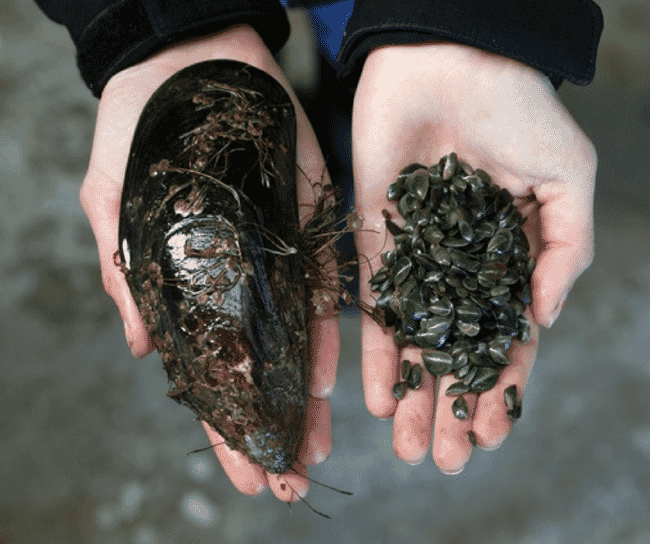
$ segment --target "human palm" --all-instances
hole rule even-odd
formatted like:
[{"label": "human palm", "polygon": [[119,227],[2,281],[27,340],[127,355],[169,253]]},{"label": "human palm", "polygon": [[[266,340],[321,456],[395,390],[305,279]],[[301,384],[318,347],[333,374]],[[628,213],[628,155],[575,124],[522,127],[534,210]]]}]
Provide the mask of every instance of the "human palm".
[{"label": "human palm", "polygon": [[571,285],[593,259],[592,205],[596,163],[595,150],[560,101],[547,78],[535,70],[510,59],[454,43],[430,43],[412,46],[386,46],[372,51],[365,62],[354,99],[352,135],[356,209],[365,219],[365,230],[356,234],[357,251],[371,259],[360,271],[362,301],[373,303],[367,279],[380,267],[379,255],[391,247],[386,241],[382,208],[388,208],[398,217],[394,204],[386,201],[386,189],[404,166],[413,163],[432,164],[453,150],[466,162],[489,173],[493,181],[513,193],[517,207],[527,220],[523,227],[538,263],[532,278],[532,305],[527,314],[531,322],[531,340],[525,344],[515,342],[509,353],[511,363],[503,370],[495,387],[488,392],[467,396],[470,418],[458,420],[452,414],[452,398],[435,391],[444,391],[455,380],[450,375],[437,379],[427,374],[420,389],[408,392],[398,403],[391,393],[398,376],[400,360],[419,361],[421,349],[413,347],[397,348],[390,334],[367,316],[362,316],[362,371],[367,408],[374,416],[394,419],[393,445],[397,456],[408,463],[422,462],[433,440],[433,460],[443,472],[456,473],[463,469],[473,449],[468,434],[472,430],[479,446],[492,450],[501,444],[512,426],[503,401],[503,389],[515,383],[521,396],[535,359],[540,325],[550,326],[560,311]]}]

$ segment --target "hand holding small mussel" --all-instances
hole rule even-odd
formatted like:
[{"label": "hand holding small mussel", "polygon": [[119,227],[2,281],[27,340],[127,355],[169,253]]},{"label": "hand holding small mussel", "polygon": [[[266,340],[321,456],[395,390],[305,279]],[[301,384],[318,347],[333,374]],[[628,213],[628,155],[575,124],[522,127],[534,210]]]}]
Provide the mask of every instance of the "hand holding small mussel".
[{"label": "hand holding small mussel", "polygon": [[[456,418],[463,420],[471,416],[464,394],[483,394],[495,386],[502,370],[509,364],[508,351],[515,339],[525,344],[531,337],[530,323],[523,313],[531,303],[530,282],[536,260],[529,256],[529,244],[522,227],[525,220],[517,208],[509,191],[493,183],[485,171],[473,168],[458,159],[457,153],[451,153],[430,167],[416,163],[405,166],[387,190],[387,200],[394,202],[404,224],[387,210],[383,211],[387,232],[393,236],[395,248],[381,254],[382,265],[370,279],[371,290],[377,294],[373,317],[381,326],[394,329],[394,340],[398,347],[414,346],[420,348],[424,368],[435,378],[451,375],[456,379],[444,390],[447,396],[456,397],[451,409]],[[394,385],[393,394],[398,401],[422,382],[421,376],[413,388],[410,381],[411,362],[403,361],[400,380]],[[511,421],[521,416],[521,403],[515,384],[504,390],[504,404]]]}]

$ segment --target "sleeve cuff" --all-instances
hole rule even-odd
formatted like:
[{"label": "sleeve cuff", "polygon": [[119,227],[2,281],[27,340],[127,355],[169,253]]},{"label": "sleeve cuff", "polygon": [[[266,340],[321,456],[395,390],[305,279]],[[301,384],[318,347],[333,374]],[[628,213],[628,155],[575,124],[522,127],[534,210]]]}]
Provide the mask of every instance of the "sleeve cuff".
[{"label": "sleeve cuff", "polygon": [[434,39],[442,39],[472,46],[517,60],[545,73],[557,89],[564,78],[575,84],[585,85],[593,81],[597,49],[603,27],[602,11],[592,0],[548,0],[544,2],[529,0],[513,1],[475,0],[434,0],[424,1],[394,0],[388,4],[381,2],[381,11],[376,0],[357,0],[347,26],[338,58],[339,68],[337,74],[342,83],[351,88],[356,87],[366,55],[374,48],[383,45],[418,43]]},{"label": "sleeve cuff", "polygon": [[276,53],[288,38],[290,29],[285,10],[280,3],[261,0],[243,2],[236,0],[195,0],[189,4],[186,0],[143,1],[137,0],[126,0],[111,5],[95,16],[78,36],[72,35],[78,52],[78,64],[82,78],[95,96],[99,98],[109,79],[118,72],[179,41],[217,32],[235,24],[247,23],[254,27],[271,51]]}]

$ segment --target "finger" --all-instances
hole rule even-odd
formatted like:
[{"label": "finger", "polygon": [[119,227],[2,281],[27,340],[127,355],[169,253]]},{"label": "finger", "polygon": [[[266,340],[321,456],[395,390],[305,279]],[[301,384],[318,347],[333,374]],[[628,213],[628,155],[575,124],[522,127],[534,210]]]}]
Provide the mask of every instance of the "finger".
[{"label": "finger", "polygon": [[302,225],[307,218],[311,216],[318,196],[317,186],[321,187],[330,184],[331,182],[319,144],[312,126],[307,116],[291,88],[287,89],[294,102],[297,126],[296,145],[296,156],[297,166],[296,170],[297,188],[297,194],[301,221]]},{"label": "finger", "polygon": [[[387,236],[382,209],[388,209],[397,224],[402,220],[394,203],[386,201],[386,189],[395,179],[400,168],[419,159],[424,154],[419,143],[408,138],[415,126],[413,120],[400,117],[394,118],[394,108],[388,108],[374,88],[375,82],[361,82],[353,105],[352,128],[353,150],[353,169],[355,184],[355,208],[364,220],[364,230],[355,233],[356,246],[360,258],[359,273],[359,290],[362,303],[375,307],[375,301],[367,281],[381,267],[380,254],[394,248],[393,236]],[[362,372],[365,400],[368,410],[374,415],[381,418],[391,417],[398,404],[391,393],[395,380],[399,351],[394,342],[392,329],[385,330],[367,315],[362,314]],[[419,137],[423,132],[418,128],[417,133]]]},{"label": "finger", "polygon": [[121,196],[121,185],[99,170],[91,167],[84,180],[80,195],[81,203],[88,218],[98,246],[103,285],[107,293],[115,301],[124,324],[125,334],[129,348],[134,356],[142,357],[152,352],[154,348],[139,311],[134,301],[123,273],[115,263],[114,256],[118,248],[118,230]]},{"label": "finger", "polygon": [[284,502],[295,502],[300,500],[307,495],[309,485],[307,478],[307,468],[302,463],[294,462],[291,469],[286,474],[268,474],[268,479],[269,485],[272,491],[277,498]]},{"label": "finger", "polygon": [[432,453],[434,462],[443,473],[450,474],[456,474],[462,471],[472,453],[472,446],[467,436],[472,427],[472,418],[476,405],[476,395],[465,394],[463,397],[467,405],[468,418],[460,419],[454,416],[452,405],[460,397],[446,395],[445,390],[457,380],[452,376],[443,376],[440,381],[435,417],[433,436],[433,446]]},{"label": "finger", "polygon": [[331,452],[332,443],[331,438],[331,427],[330,404],[329,400],[310,397],[308,402],[306,420],[306,428],[297,453],[297,457],[301,463],[308,465],[312,465],[321,463],[326,460]]},{"label": "finger", "polygon": [[[368,315],[362,312],[361,319],[361,361],[365,400],[368,410],[377,417],[388,419],[396,409],[396,401],[392,394],[392,388],[395,382],[399,351],[393,339],[394,331],[390,328],[383,328]],[[357,246],[359,254],[367,256],[369,260],[361,260],[359,267],[359,288],[361,300],[372,308],[376,305],[370,290],[369,280],[373,272],[377,271],[381,265],[379,254],[392,248],[392,240],[384,246],[385,230],[383,219],[376,217],[377,209],[368,209],[367,229],[381,233],[363,232],[356,233]]]},{"label": "finger", "polygon": [[557,318],[570,289],[578,277],[591,263],[594,257],[593,211],[593,179],[595,172],[595,163],[592,169],[585,174],[585,179],[571,184],[560,182],[547,182],[533,189],[540,206],[541,237],[543,244],[532,279],[533,307],[535,318],[542,325],[550,327]]},{"label": "finger", "polygon": [[[407,393],[397,404],[394,415],[393,438],[393,445],[396,456],[406,462],[412,464],[419,464],[425,458],[430,446],[431,440],[435,392],[435,380],[431,374],[424,370],[422,384],[418,390],[407,389]],[[401,360],[407,359],[419,364],[421,350],[413,348],[405,348],[401,354]]]},{"label": "finger", "polygon": [[[335,311],[335,304],[337,304],[338,292],[334,286],[338,285],[338,279],[336,267],[336,258],[333,256],[334,261],[315,265],[321,269],[317,272],[312,270],[309,274],[322,273],[330,277],[323,281],[330,285],[312,292],[312,299],[307,301],[310,317],[309,336],[311,371],[309,390],[312,396],[323,399],[329,397],[333,391],[335,386],[340,347],[339,319]],[[328,297],[327,302],[322,302],[324,296]],[[317,317],[319,311],[323,313],[321,317]]]},{"label": "finger", "polygon": [[312,363],[312,370],[310,384],[310,394],[321,399],[329,397],[333,391],[336,381],[336,373],[340,350],[339,321],[337,317],[331,316],[315,320],[310,327],[310,359]]},{"label": "finger", "polygon": [[[92,227],[98,247],[104,287],[116,304],[124,323],[125,335],[133,356],[140,357],[152,352],[154,348],[122,272],[114,265],[113,256],[119,247],[118,234],[123,179],[132,140],[138,118],[148,98],[167,77],[173,73],[173,69],[152,71],[137,66],[118,74],[108,83],[99,106],[89,168],[83,183],[80,196],[82,205]],[[129,78],[138,82],[132,86],[128,82]]]},{"label": "finger", "polygon": [[392,387],[395,382],[396,370],[398,362],[398,350],[393,340],[392,330],[385,331],[367,315],[362,314],[361,318],[362,322],[361,343],[362,352],[361,356],[362,376],[366,406],[372,415],[384,419],[390,417],[394,414],[397,403],[392,394]]},{"label": "finger", "polygon": [[530,319],[530,312],[526,312],[531,322],[531,339],[525,344],[515,340],[509,352],[510,364],[503,369],[494,388],[480,395],[472,428],[474,432],[479,446],[490,450],[498,448],[503,442],[514,424],[506,415],[507,410],[504,401],[504,390],[511,385],[516,385],[519,398],[521,400],[525,386],[535,361],[538,347],[539,331],[539,326]]},{"label": "finger", "polygon": [[[383,328],[368,315],[362,312],[361,319],[361,362],[365,401],[368,409],[375,417],[388,418],[393,414],[397,405],[396,401],[392,394],[392,388],[395,382],[399,351],[393,339],[394,331],[390,328]],[[371,257],[366,261],[361,261],[359,268],[359,288],[361,300],[372,307],[376,305],[370,291],[369,280],[371,276],[381,265],[379,257],[381,250],[390,250],[392,241],[383,246],[385,227],[382,219],[376,218],[376,207],[374,211],[368,210],[369,219],[367,228],[382,233],[378,235],[371,232],[360,232],[356,234],[358,253]]]},{"label": "finger", "polygon": [[[390,328],[383,328],[368,315],[361,313],[361,362],[365,401],[368,409],[375,417],[388,418],[394,413],[397,403],[392,394],[392,388],[395,382],[399,355],[399,350],[393,339],[394,331]],[[361,301],[371,307],[375,307],[375,300],[370,290],[369,281],[371,277],[381,266],[380,253],[395,248],[391,237],[387,241],[385,221],[381,213],[381,204],[375,205],[366,201],[364,205],[360,202],[361,215],[365,218],[365,230],[355,233],[358,254],[367,257],[359,261],[359,289]],[[371,199],[370,193],[365,200]]]},{"label": "finger", "polygon": [[[322,317],[313,318],[310,324],[310,343],[312,368],[310,383],[310,393],[317,398],[325,398],[332,394],[335,384],[340,347],[338,318],[334,314],[334,306],[338,298],[338,272],[336,260],[328,250],[315,255],[306,255],[307,259],[316,258],[319,264],[317,273],[324,271],[326,279],[324,283],[332,288],[324,289],[331,298]],[[294,98],[297,122],[297,167],[296,171],[298,204],[301,223],[303,226],[313,213],[319,190],[315,187],[329,184],[330,180],[319,145],[312,127],[299,102]],[[293,98],[293,91],[288,88]],[[313,301],[307,301],[311,305]]]},{"label": "finger", "polygon": [[215,453],[226,474],[236,488],[242,493],[248,495],[258,495],[268,486],[266,472],[261,466],[250,463],[246,456],[240,452],[230,449],[225,443],[223,437],[206,423],[202,421],[202,424]]}]

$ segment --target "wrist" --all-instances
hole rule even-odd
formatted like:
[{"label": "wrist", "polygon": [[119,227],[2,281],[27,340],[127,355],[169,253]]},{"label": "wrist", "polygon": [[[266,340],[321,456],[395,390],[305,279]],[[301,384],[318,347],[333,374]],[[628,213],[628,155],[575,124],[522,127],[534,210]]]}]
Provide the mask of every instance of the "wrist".
[{"label": "wrist", "polygon": [[454,111],[460,107],[465,109],[478,93],[496,100],[501,95],[536,88],[535,92],[554,93],[553,85],[545,74],[519,61],[474,47],[447,41],[434,41],[418,44],[380,46],[372,50],[366,58],[357,89],[362,94],[392,95],[392,100],[399,96],[428,110],[434,105],[438,111]]},{"label": "wrist", "polygon": [[505,56],[475,47],[446,40],[432,40],[416,44],[386,45],[371,50],[366,59],[363,71],[387,70],[387,63],[403,72],[410,72],[415,74],[419,71],[426,70],[437,75],[437,79],[446,80],[446,83],[468,79],[472,79],[489,74],[493,77],[514,75],[518,77],[529,76],[548,81],[548,77],[542,72],[524,63]]},{"label": "wrist", "polygon": [[214,34],[177,43],[155,54],[144,62],[165,63],[181,69],[190,65],[206,60],[225,59],[238,60],[262,69],[271,63],[273,56],[256,30],[250,25],[243,24],[232,26]]},{"label": "wrist", "polygon": [[139,63],[117,73],[109,81],[106,87],[133,77],[141,77],[143,72],[175,72],[193,64],[207,60],[224,59],[238,60],[256,67],[276,77],[279,70],[273,56],[260,36],[252,26],[244,24],[232,26],[217,33],[176,43],[158,52]]}]

